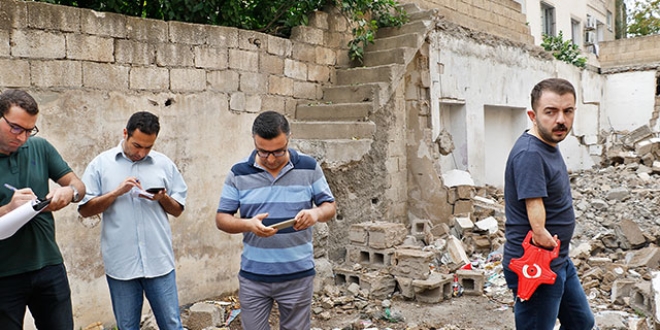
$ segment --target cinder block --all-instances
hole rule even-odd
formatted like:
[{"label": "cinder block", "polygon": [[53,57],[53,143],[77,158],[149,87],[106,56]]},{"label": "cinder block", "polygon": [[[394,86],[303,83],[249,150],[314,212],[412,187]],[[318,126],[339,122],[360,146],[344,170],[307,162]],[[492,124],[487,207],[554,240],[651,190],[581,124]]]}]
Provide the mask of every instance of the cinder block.
[{"label": "cinder block", "polygon": [[[189,45],[179,44],[173,44],[165,43],[165,44],[156,44],[156,62],[158,66],[165,67],[192,67],[193,65],[194,54],[193,50]],[[249,56],[245,56],[244,61],[247,63],[246,66],[252,64],[256,66],[258,62],[251,63]]]},{"label": "cinder block", "polygon": [[347,286],[354,283],[360,285],[360,278],[359,273],[351,269],[341,266],[339,266],[334,268],[335,285],[342,286]]},{"label": "cinder block", "polygon": [[460,185],[453,188],[451,189],[455,189],[458,199],[471,199],[474,197],[475,193],[475,188],[474,186],[466,185]]},{"label": "cinder block", "polygon": [[436,273],[432,273],[427,280],[413,280],[412,284],[415,294],[415,299],[420,302],[429,303],[437,303],[452,297],[452,282],[453,278],[451,275]]},{"label": "cinder block", "polygon": [[170,71],[170,89],[174,91],[183,92],[200,92],[205,90],[207,82],[206,71],[201,69],[181,68],[172,68]]},{"label": "cinder block", "polygon": [[422,238],[426,235],[425,234],[430,232],[432,224],[430,220],[426,219],[412,219],[411,222],[411,226],[410,233],[414,236],[418,238]]},{"label": "cinder block", "polygon": [[369,223],[360,223],[351,225],[349,232],[349,239],[351,243],[363,245],[367,246],[368,242],[368,229]]},{"label": "cinder block", "polygon": [[225,317],[224,310],[214,304],[201,302],[203,303],[196,303],[191,306],[189,310],[190,314],[186,322],[186,327],[191,330],[200,330],[223,325]]},{"label": "cinder block", "polygon": [[347,261],[354,263],[358,263],[367,268],[376,269],[386,268],[392,264],[392,257],[395,251],[393,248],[376,250],[365,246],[350,245],[352,246],[347,246]]},{"label": "cinder block", "polygon": [[379,249],[390,248],[401,244],[405,239],[408,234],[408,231],[404,225],[400,223],[380,222],[375,222],[368,227],[369,233],[368,245],[373,248]]},{"label": "cinder block", "polygon": [[274,75],[270,75],[268,78],[268,93],[271,94],[286,96],[293,96],[293,79],[285,77],[282,77]]},{"label": "cinder block", "polygon": [[221,70],[228,68],[228,52],[227,48],[220,47],[200,46],[194,47],[195,59],[194,58],[195,67],[199,68]]},{"label": "cinder block", "polygon": [[447,241],[447,254],[450,259],[449,261],[453,263],[459,267],[468,263],[471,263],[466,253],[461,241],[453,235],[449,235]]},{"label": "cinder block", "polygon": [[612,285],[610,301],[614,303],[622,305],[624,302],[624,298],[630,297],[633,288],[636,281],[632,280],[620,279],[616,279]]},{"label": "cinder block", "polygon": [[396,280],[391,274],[387,273],[380,272],[374,271],[376,272],[371,272],[360,274],[360,288],[367,293],[370,298],[379,299],[385,299],[391,295],[396,288]]},{"label": "cinder block", "polygon": [[454,205],[453,212],[454,215],[461,215],[466,216],[472,213],[473,211],[473,202],[470,200],[457,200]]},{"label": "cinder block", "polygon": [[463,235],[467,232],[473,230],[474,226],[474,224],[469,217],[454,217],[454,227],[456,230],[458,234]]},{"label": "cinder block", "polygon": [[114,62],[114,40],[111,38],[88,35],[83,35],[71,34],[66,36],[67,59],[92,61],[97,62]]},{"label": "cinder block", "polygon": [[393,257],[391,273],[396,276],[401,276],[410,277],[414,279],[427,279],[430,274],[429,264],[433,262],[434,258],[434,253],[430,251],[426,251],[410,249],[404,249],[406,248],[396,250]]},{"label": "cinder block", "polygon": [[643,311],[642,312],[647,315],[653,315],[654,306],[654,298],[652,295],[651,284],[650,280],[636,283],[631,290],[630,306],[635,310]]},{"label": "cinder block", "polygon": [[485,276],[483,270],[466,270],[460,269],[455,272],[458,277],[459,284],[463,287],[463,293],[466,295],[473,295],[478,296],[483,294],[483,289],[485,282]]}]

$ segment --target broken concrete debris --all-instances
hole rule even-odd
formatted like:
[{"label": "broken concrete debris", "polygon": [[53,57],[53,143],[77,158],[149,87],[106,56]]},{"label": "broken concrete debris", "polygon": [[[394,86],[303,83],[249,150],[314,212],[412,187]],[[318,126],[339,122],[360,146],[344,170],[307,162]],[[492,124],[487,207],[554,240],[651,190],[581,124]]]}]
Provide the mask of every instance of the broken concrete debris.
[{"label": "broken concrete debris", "polygon": [[[397,298],[424,304],[440,304],[469,295],[485,296],[507,308],[514,302],[502,275],[501,256],[505,218],[502,191],[491,186],[477,187],[470,183],[471,179],[461,172],[457,177],[442,176],[454,184],[449,187],[448,202],[453,202],[455,212],[450,219],[412,219],[409,223],[375,222],[352,224],[347,242],[345,259],[338,263],[329,260],[323,246],[316,241],[328,238],[327,226],[315,232],[315,248],[320,250],[317,259],[317,277],[312,318],[320,320],[337,320],[337,327],[343,326],[341,321],[351,322],[352,329],[373,328],[375,321],[389,317],[398,322],[408,322],[403,315],[396,313]],[[640,129],[632,134],[621,137],[607,149],[608,160],[602,168],[570,173],[577,222],[570,255],[578,270],[578,274],[601,329],[655,329],[660,327],[660,252],[660,160],[655,160],[660,153],[660,140]],[[356,310],[360,316],[359,320],[342,320]],[[653,155],[653,163],[649,163],[635,152]],[[469,203],[469,207],[455,207],[458,201]],[[390,303],[386,314],[383,302]],[[624,153],[613,153],[617,149]]]}]

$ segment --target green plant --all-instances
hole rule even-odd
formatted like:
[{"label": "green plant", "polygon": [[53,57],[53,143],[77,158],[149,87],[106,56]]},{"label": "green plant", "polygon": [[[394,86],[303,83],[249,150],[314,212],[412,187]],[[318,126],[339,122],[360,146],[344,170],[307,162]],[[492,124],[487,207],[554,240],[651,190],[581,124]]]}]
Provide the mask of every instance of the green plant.
[{"label": "green plant", "polygon": [[354,38],[348,43],[350,59],[357,62],[363,63],[364,51],[365,47],[369,44],[373,44],[377,30],[381,27],[399,27],[408,21],[407,13],[403,9],[396,0],[379,0],[381,1],[360,0],[344,1],[336,3],[355,25],[352,32]]},{"label": "green plant", "polygon": [[290,35],[292,27],[308,24],[309,14],[328,5],[338,6],[341,10],[355,26],[352,31],[354,39],[348,43],[350,59],[362,62],[365,47],[374,40],[378,27],[397,27],[407,22],[407,14],[396,0],[152,0],[133,1],[117,0],[36,0],[44,2],[72,6],[141,17],[204,24],[228,26],[286,37]]},{"label": "green plant", "polygon": [[660,34],[660,0],[641,1],[637,0],[634,3],[634,7],[628,12],[628,25],[627,30],[628,36],[642,36],[656,34]]},{"label": "green plant", "polygon": [[557,36],[543,35],[543,41],[541,45],[546,51],[550,51],[556,59],[576,66],[581,68],[585,68],[587,60],[586,57],[582,56],[578,45],[572,43],[571,40],[563,40],[563,34],[561,30]]}]

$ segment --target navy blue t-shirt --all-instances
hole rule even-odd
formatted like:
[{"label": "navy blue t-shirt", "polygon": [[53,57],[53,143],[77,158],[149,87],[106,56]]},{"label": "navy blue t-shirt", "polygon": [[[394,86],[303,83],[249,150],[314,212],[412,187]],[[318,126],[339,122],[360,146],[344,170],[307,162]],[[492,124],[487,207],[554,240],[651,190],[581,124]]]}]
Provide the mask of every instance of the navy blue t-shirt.
[{"label": "navy blue t-shirt", "polygon": [[506,242],[504,247],[503,264],[507,269],[511,259],[521,257],[524,253],[522,242],[531,228],[527,214],[525,199],[542,197],[546,213],[545,227],[553,236],[557,235],[561,242],[559,256],[551,262],[551,268],[556,270],[568,260],[569,245],[575,226],[575,218],[570,187],[570,182],[566,166],[559,149],[543,142],[526,131],[517,141],[511,151],[508,158],[505,171],[505,212],[506,216],[505,231]]}]

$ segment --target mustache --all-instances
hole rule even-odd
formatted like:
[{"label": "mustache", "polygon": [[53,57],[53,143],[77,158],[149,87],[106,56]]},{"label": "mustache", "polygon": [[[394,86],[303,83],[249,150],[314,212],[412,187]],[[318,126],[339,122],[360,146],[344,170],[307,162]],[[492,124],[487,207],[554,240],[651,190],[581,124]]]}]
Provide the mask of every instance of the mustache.
[{"label": "mustache", "polygon": [[559,124],[555,126],[552,130],[553,131],[566,131],[569,129],[565,126],[567,125],[561,124]]}]

